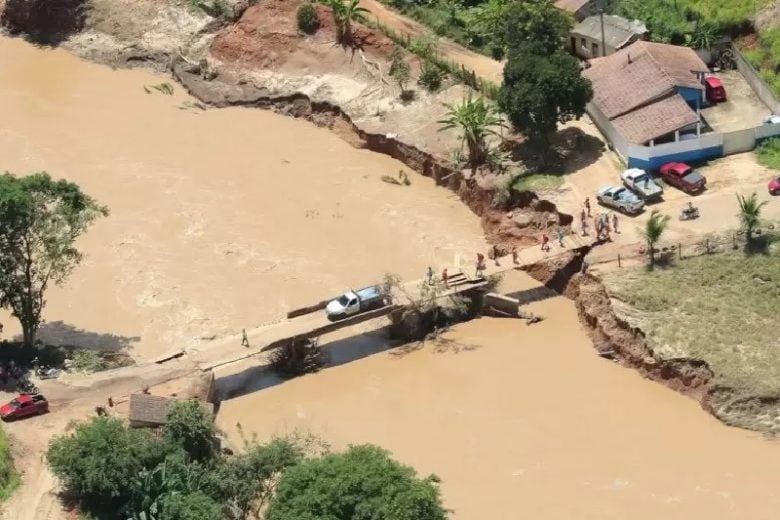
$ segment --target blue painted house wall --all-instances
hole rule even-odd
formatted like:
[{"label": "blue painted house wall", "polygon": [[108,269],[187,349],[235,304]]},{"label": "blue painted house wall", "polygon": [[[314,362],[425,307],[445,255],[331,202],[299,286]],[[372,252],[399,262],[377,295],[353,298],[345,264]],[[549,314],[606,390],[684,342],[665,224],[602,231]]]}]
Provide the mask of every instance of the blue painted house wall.
[{"label": "blue painted house wall", "polygon": [[712,147],[659,156],[654,156],[647,159],[628,156],[628,167],[633,168],[639,168],[653,171],[658,169],[664,164],[668,162],[676,162],[695,163],[705,161],[723,156],[723,146]]},{"label": "blue painted house wall", "polygon": [[694,109],[700,107],[701,103],[702,95],[702,91],[695,89],[687,87],[677,87],[676,89],[678,94]]}]

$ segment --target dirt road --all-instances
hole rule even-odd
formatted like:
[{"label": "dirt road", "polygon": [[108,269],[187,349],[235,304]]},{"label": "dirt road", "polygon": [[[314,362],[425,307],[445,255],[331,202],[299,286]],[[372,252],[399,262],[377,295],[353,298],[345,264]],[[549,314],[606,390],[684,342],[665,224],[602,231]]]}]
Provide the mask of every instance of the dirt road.
[{"label": "dirt road", "polygon": [[501,83],[503,72],[503,64],[488,57],[469,50],[445,38],[436,36],[429,28],[386,7],[376,0],[361,0],[360,5],[370,11],[369,19],[372,17],[400,33],[413,37],[429,36],[437,39],[437,50],[444,56],[472,70],[479,76],[497,83]]}]

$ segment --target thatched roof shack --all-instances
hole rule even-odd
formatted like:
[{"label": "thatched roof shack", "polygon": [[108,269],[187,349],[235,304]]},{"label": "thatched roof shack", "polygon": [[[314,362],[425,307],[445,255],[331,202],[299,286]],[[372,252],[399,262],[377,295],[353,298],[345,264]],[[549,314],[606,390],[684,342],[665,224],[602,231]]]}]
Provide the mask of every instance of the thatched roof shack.
[{"label": "thatched roof shack", "polygon": [[[129,411],[129,418],[131,427],[158,427],[166,424],[168,409],[171,403],[177,401],[177,399],[167,397],[144,394],[134,394],[130,396]],[[198,401],[201,406],[213,417],[214,411],[214,405],[203,401]]]}]

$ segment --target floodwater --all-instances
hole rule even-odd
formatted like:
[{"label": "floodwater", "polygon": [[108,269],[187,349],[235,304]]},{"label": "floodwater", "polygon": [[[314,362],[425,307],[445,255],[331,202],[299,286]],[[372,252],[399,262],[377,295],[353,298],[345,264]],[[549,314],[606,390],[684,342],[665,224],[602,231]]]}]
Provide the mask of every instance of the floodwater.
[{"label": "floodwater", "polygon": [[222,403],[217,422],[234,440],[240,438],[237,422],[243,431],[257,433],[260,439],[296,432],[312,432],[339,449],[351,444],[377,443],[423,474],[435,473],[440,477],[446,505],[454,510],[453,519],[466,520],[531,518],[537,520],[777,519],[780,508],[779,493],[780,445],[758,435],[722,425],[695,402],[616,364],[599,358],[577,320],[574,304],[560,296],[530,305],[531,310],[547,318],[533,327],[513,320],[482,319],[457,326],[439,343],[430,343],[418,349],[404,347],[325,370]]},{"label": "floodwater", "polygon": [[[349,288],[380,281],[384,273],[393,272],[407,279],[422,278],[429,264],[436,268],[453,264],[455,257],[485,248],[479,221],[454,195],[385,156],[353,148],[331,132],[307,123],[256,109],[199,110],[179,86],[171,97],[148,87],[170,79],[141,71],[118,71],[79,60],[64,51],[38,49],[18,39],[0,38],[0,168],[20,175],[46,169],[53,177],[73,180],[111,210],[111,216],[98,222],[79,243],[87,258],[62,287],[49,290],[42,339],[108,348],[129,343],[138,359],[196,344],[200,339],[240,332],[283,316],[286,310],[316,302]],[[410,173],[412,187],[393,186],[379,180],[382,175],[397,176],[399,169]],[[4,314],[5,338],[19,332],[16,321]]]},{"label": "floodwater", "polygon": [[[403,165],[385,157],[352,148],[328,131],[270,113],[249,109],[198,110],[179,89],[171,97],[143,87],[167,80],[141,71],[116,71],[79,61],[62,51],[37,49],[19,40],[0,39],[0,156],[3,168],[19,174],[43,170],[76,182],[113,211],[79,242],[87,258],[63,287],[50,290],[43,336],[105,347],[130,344],[138,357],[150,357],[213,335],[227,334],[274,319],[289,308],[313,302],[347,287],[372,282],[389,270],[408,278],[421,276],[427,266],[450,264],[456,255],[484,248],[479,222],[452,194],[413,174],[412,188],[381,183],[381,175],[395,175]],[[456,327],[438,343],[383,352],[224,402],[217,421],[234,441],[239,437],[237,425],[261,438],[296,430],[314,432],[338,449],[351,443],[376,442],[424,474],[434,472],[442,478],[444,499],[458,520],[507,519],[775,519],[780,508],[779,480],[780,447],[757,435],[722,426],[692,401],[594,355],[570,301],[556,297],[530,306],[548,319],[530,328],[519,321],[483,319]],[[7,335],[14,333],[15,323],[3,315]],[[359,350],[362,338],[349,340],[351,350]],[[364,340],[374,349],[376,336]]]}]

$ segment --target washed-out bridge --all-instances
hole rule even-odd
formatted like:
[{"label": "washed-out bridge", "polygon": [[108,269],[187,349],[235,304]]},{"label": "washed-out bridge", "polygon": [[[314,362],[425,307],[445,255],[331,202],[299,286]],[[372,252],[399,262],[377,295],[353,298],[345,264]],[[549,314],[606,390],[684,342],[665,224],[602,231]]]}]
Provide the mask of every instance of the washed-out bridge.
[{"label": "washed-out bridge", "polygon": [[[402,290],[394,292],[391,304],[333,322],[323,312],[328,300],[289,312],[286,318],[270,324],[246,330],[246,343],[242,334],[215,339],[187,349],[186,354],[204,371],[210,370],[255,356],[294,341],[314,338],[365,322],[383,317],[410,304],[410,298],[416,298],[415,293],[426,280],[419,280],[403,284]],[[448,286],[438,293],[438,299],[486,288],[490,276],[526,266],[590,245],[586,240],[571,235],[566,239],[571,243],[566,249],[554,254],[545,253],[538,248],[531,248],[520,251],[516,263],[509,257],[501,257],[498,262],[488,261],[483,271],[472,275],[460,267],[449,269]]]}]

